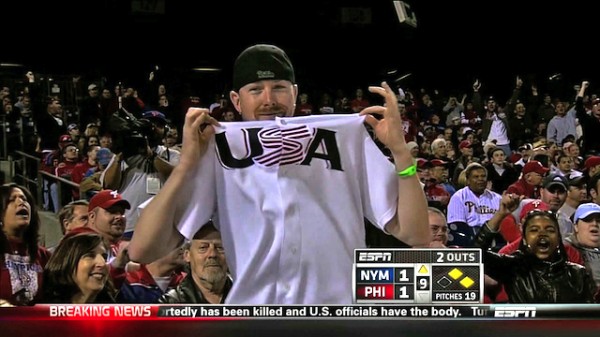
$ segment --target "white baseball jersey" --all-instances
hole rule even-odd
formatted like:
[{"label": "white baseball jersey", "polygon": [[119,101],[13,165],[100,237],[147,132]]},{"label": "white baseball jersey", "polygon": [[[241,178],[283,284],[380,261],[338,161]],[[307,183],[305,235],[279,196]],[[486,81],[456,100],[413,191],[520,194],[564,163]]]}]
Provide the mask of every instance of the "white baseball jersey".
[{"label": "white baseball jersey", "polygon": [[186,238],[191,238],[203,224],[211,218],[221,233],[228,263],[234,279],[234,284],[226,300],[227,303],[257,304],[274,303],[288,304],[299,303],[326,304],[351,303],[353,249],[365,247],[364,217],[383,229],[396,213],[398,193],[395,169],[373,142],[363,125],[364,118],[355,114],[280,118],[268,121],[222,123],[210,145],[186,191],[182,191],[176,215],[180,220],[177,228]]},{"label": "white baseball jersey", "polygon": [[482,195],[478,197],[471,190],[468,186],[457,191],[450,199],[447,211],[447,217],[448,223],[457,222],[463,222],[472,227],[477,227],[482,225],[487,221],[492,218],[499,208],[501,197],[499,194],[486,189]]}]

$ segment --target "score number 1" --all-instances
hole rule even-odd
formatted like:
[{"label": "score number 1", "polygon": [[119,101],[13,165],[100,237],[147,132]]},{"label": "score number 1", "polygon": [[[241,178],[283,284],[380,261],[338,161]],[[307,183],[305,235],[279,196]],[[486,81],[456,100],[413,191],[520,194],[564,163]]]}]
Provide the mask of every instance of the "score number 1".
[{"label": "score number 1", "polygon": [[409,267],[410,268],[395,268],[395,283],[402,283],[402,285],[396,285],[396,299],[404,299],[404,300],[412,298],[414,279],[413,280],[414,274],[414,269]]},{"label": "score number 1", "polygon": [[396,282],[400,282],[404,283],[412,281],[407,277],[407,269],[399,269],[397,273],[398,277]]},{"label": "score number 1", "polygon": [[403,285],[405,286],[401,286],[396,289],[397,291],[397,296],[395,296],[399,299],[409,299],[410,297],[407,293],[407,286]]}]

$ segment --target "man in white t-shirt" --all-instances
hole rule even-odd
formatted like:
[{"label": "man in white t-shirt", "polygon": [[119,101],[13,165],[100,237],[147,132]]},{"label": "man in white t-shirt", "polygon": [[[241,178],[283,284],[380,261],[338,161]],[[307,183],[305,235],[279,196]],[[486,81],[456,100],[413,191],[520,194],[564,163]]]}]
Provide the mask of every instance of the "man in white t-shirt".
[{"label": "man in white t-shirt", "polygon": [[[220,124],[209,115],[207,109],[192,108],[188,110],[183,131],[183,144],[180,162],[161,190],[142,212],[129,250],[132,260],[148,262],[164,254],[186,237],[190,237],[211,217],[221,233],[226,256],[234,281],[226,303],[262,304],[267,303],[302,303],[323,304],[352,303],[352,266],[354,249],[365,247],[364,218],[411,246],[426,246],[430,239],[425,196],[417,178],[413,159],[405,144],[397,101],[392,89],[386,85],[368,88],[385,99],[386,106],[371,106],[357,115],[292,117],[298,91],[291,62],[282,49],[269,45],[255,45],[241,53],[234,65],[234,90],[229,94],[233,105],[242,115],[244,122]],[[365,129],[363,121],[372,127],[377,138],[391,150],[395,164],[391,164],[377,147]],[[378,120],[370,114],[382,115],[383,119]]]}]

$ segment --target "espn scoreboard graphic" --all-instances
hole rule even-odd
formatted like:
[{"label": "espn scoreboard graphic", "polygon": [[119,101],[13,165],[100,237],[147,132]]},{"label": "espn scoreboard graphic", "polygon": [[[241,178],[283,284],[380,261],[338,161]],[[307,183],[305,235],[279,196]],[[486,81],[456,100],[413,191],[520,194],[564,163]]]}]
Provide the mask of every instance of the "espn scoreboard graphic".
[{"label": "espn scoreboard graphic", "polygon": [[353,272],[353,294],[355,303],[430,303],[434,304],[453,303],[461,303],[470,304],[483,303],[483,266],[481,258],[481,250],[477,248],[422,249],[411,248],[411,249],[356,249]]}]

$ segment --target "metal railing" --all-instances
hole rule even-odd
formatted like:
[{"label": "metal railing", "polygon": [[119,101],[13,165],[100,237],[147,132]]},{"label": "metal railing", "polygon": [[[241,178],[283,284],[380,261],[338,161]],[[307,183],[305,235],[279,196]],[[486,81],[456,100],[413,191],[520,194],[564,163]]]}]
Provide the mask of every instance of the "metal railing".
[{"label": "metal railing", "polygon": [[[22,151],[14,151],[16,157],[11,157],[13,166],[15,169],[13,181],[14,181],[28,188],[36,197],[38,205],[43,201],[43,193],[42,176],[40,171],[41,159],[37,156],[26,153]],[[31,177],[35,175],[35,179]]]},{"label": "metal railing", "polygon": [[[13,158],[17,165],[15,167],[20,168],[16,172],[13,180],[26,186],[36,196],[38,205],[42,206],[44,201],[44,186],[43,181],[46,180],[57,184],[58,200],[58,209],[54,211],[57,212],[63,205],[63,201],[67,200],[65,192],[71,196],[72,190],[75,189],[79,192],[79,184],[69,180],[49,173],[41,170],[41,159],[33,155],[20,151],[15,151],[16,156],[17,155],[21,157],[19,159]],[[36,172],[35,177],[32,179],[33,172]]]},{"label": "metal railing", "polygon": [[8,158],[8,138],[7,131],[5,131],[9,128],[9,124],[7,120],[7,116],[3,114],[0,118],[1,130],[0,128],[1,134],[2,146],[0,146],[0,160],[4,160]]},{"label": "metal railing", "polygon": [[[57,204],[58,208],[54,210],[56,214],[61,209],[63,205],[63,201],[69,200],[67,203],[73,200],[72,194],[72,190],[75,189],[79,192],[79,184],[69,180],[49,173],[44,171],[40,171],[40,172],[44,179],[48,180],[57,184],[57,188],[58,196]],[[69,198],[68,198],[62,193],[69,193]]]}]

